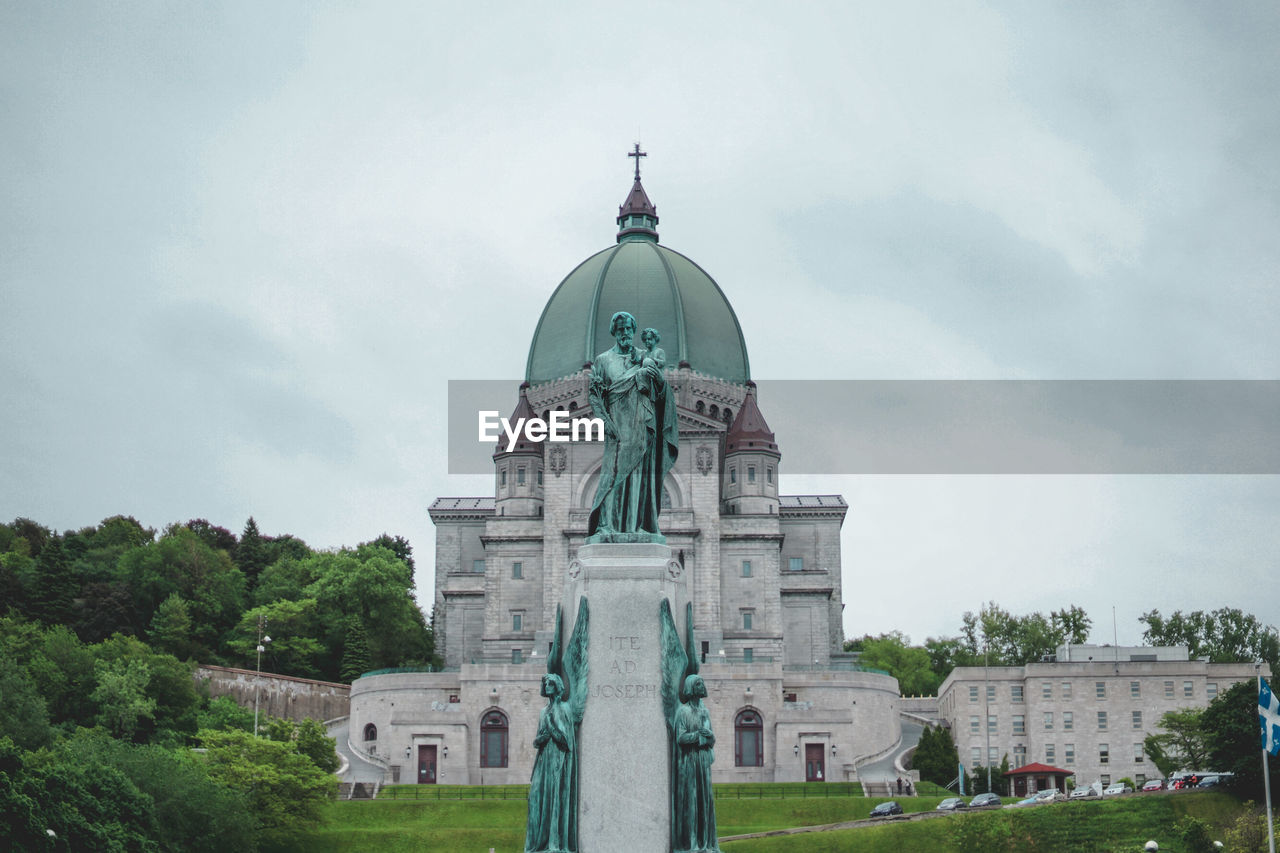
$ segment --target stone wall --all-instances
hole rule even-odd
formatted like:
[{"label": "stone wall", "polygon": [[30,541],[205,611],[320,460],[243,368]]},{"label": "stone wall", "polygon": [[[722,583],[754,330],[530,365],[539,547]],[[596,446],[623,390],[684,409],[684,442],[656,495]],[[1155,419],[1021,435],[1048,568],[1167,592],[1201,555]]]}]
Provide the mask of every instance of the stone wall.
[{"label": "stone wall", "polygon": [[258,698],[260,711],[264,714],[298,721],[309,718],[325,721],[347,716],[350,708],[350,685],[299,678],[265,672],[258,676],[254,671],[201,664],[196,671],[196,680],[206,685],[211,697],[230,696],[242,707],[253,709],[255,702],[255,687],[259,688]]}]

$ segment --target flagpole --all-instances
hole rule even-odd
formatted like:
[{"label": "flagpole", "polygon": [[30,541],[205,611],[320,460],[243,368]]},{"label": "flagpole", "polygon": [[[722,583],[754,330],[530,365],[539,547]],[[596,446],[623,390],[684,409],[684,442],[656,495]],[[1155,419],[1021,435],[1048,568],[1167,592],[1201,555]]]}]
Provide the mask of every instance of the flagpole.
[{"label": "flagpole", "polygon": [[[1269,780],[1269,759],[1264,729],[1264,735],[1261,748],[1262,754],[1264,789],[1266,805],[1266,818],[1268,834],[1269,853],[1276,853],[1272,813],[1271,796]],[[1256,665],[1257,673],[1257,689],[1260,697],[1262,692],[1261,663]]]}]

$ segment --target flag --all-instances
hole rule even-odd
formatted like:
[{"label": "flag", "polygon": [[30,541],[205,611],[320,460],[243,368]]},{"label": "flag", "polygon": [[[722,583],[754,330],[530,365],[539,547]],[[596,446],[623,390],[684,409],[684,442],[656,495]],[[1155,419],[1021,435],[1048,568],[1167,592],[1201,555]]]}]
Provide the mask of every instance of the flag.
[{"label": "flag", "polygon": [[1261,678],[1258,703],[1258,713],[1263,749],[1271,754],[1280,754],[1280,698],[1274,694],[1267,680]]}]

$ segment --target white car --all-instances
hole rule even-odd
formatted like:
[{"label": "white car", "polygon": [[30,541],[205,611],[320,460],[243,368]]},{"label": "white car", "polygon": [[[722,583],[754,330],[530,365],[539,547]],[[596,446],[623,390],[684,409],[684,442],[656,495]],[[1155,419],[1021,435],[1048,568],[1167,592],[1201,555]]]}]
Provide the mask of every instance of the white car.
[{"label": "white car", "polygon": [[1035,794],[1035,799],[1037,803],[1049,803],[1062,801],[1067,799],[1066,795],[1054,789],[1046,789]]},{"label": "white car", "polygon": [[1133,793],[1133,788],[1127,784],[1121,783],[1117,783],[1105,789],[1103,793],[1104,796],[1113,796],[1122,794]]}]

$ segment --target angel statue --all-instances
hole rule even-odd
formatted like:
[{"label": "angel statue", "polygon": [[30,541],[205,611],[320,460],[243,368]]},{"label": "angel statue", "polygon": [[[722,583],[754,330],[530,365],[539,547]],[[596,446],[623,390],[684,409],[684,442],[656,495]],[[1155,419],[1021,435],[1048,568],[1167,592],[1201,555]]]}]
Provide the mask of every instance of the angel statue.
[{"label": "angel statue", "polygon": [[541,691],[549,702],[541,713],[534,744],[538,752],[533,768],[528,800],[528,814],[525,847],[526,853],[575,853],[578,849],[578,831],[577,730],[582,720],[587,696],[589,611],[586,597],[581,597],[573,632],[565,650],[561,645],[563,617],[561,606],[557,606],[554,636]]},{"label": "angel statue", "polygon": [[699,662],[694,643],[692,625],[692,603],[686,606],[686,642],[682,647],[668,602],[664,597],[660,604],[662,660],[662,698],[664,715],[668,725],[671,748],[670,774],[671,808],[671,841],[673,853],[720,853],[717,836],[714,797],[711,778],[715,741],[708,712],[701,701],[708,693],[699,672]]}]

